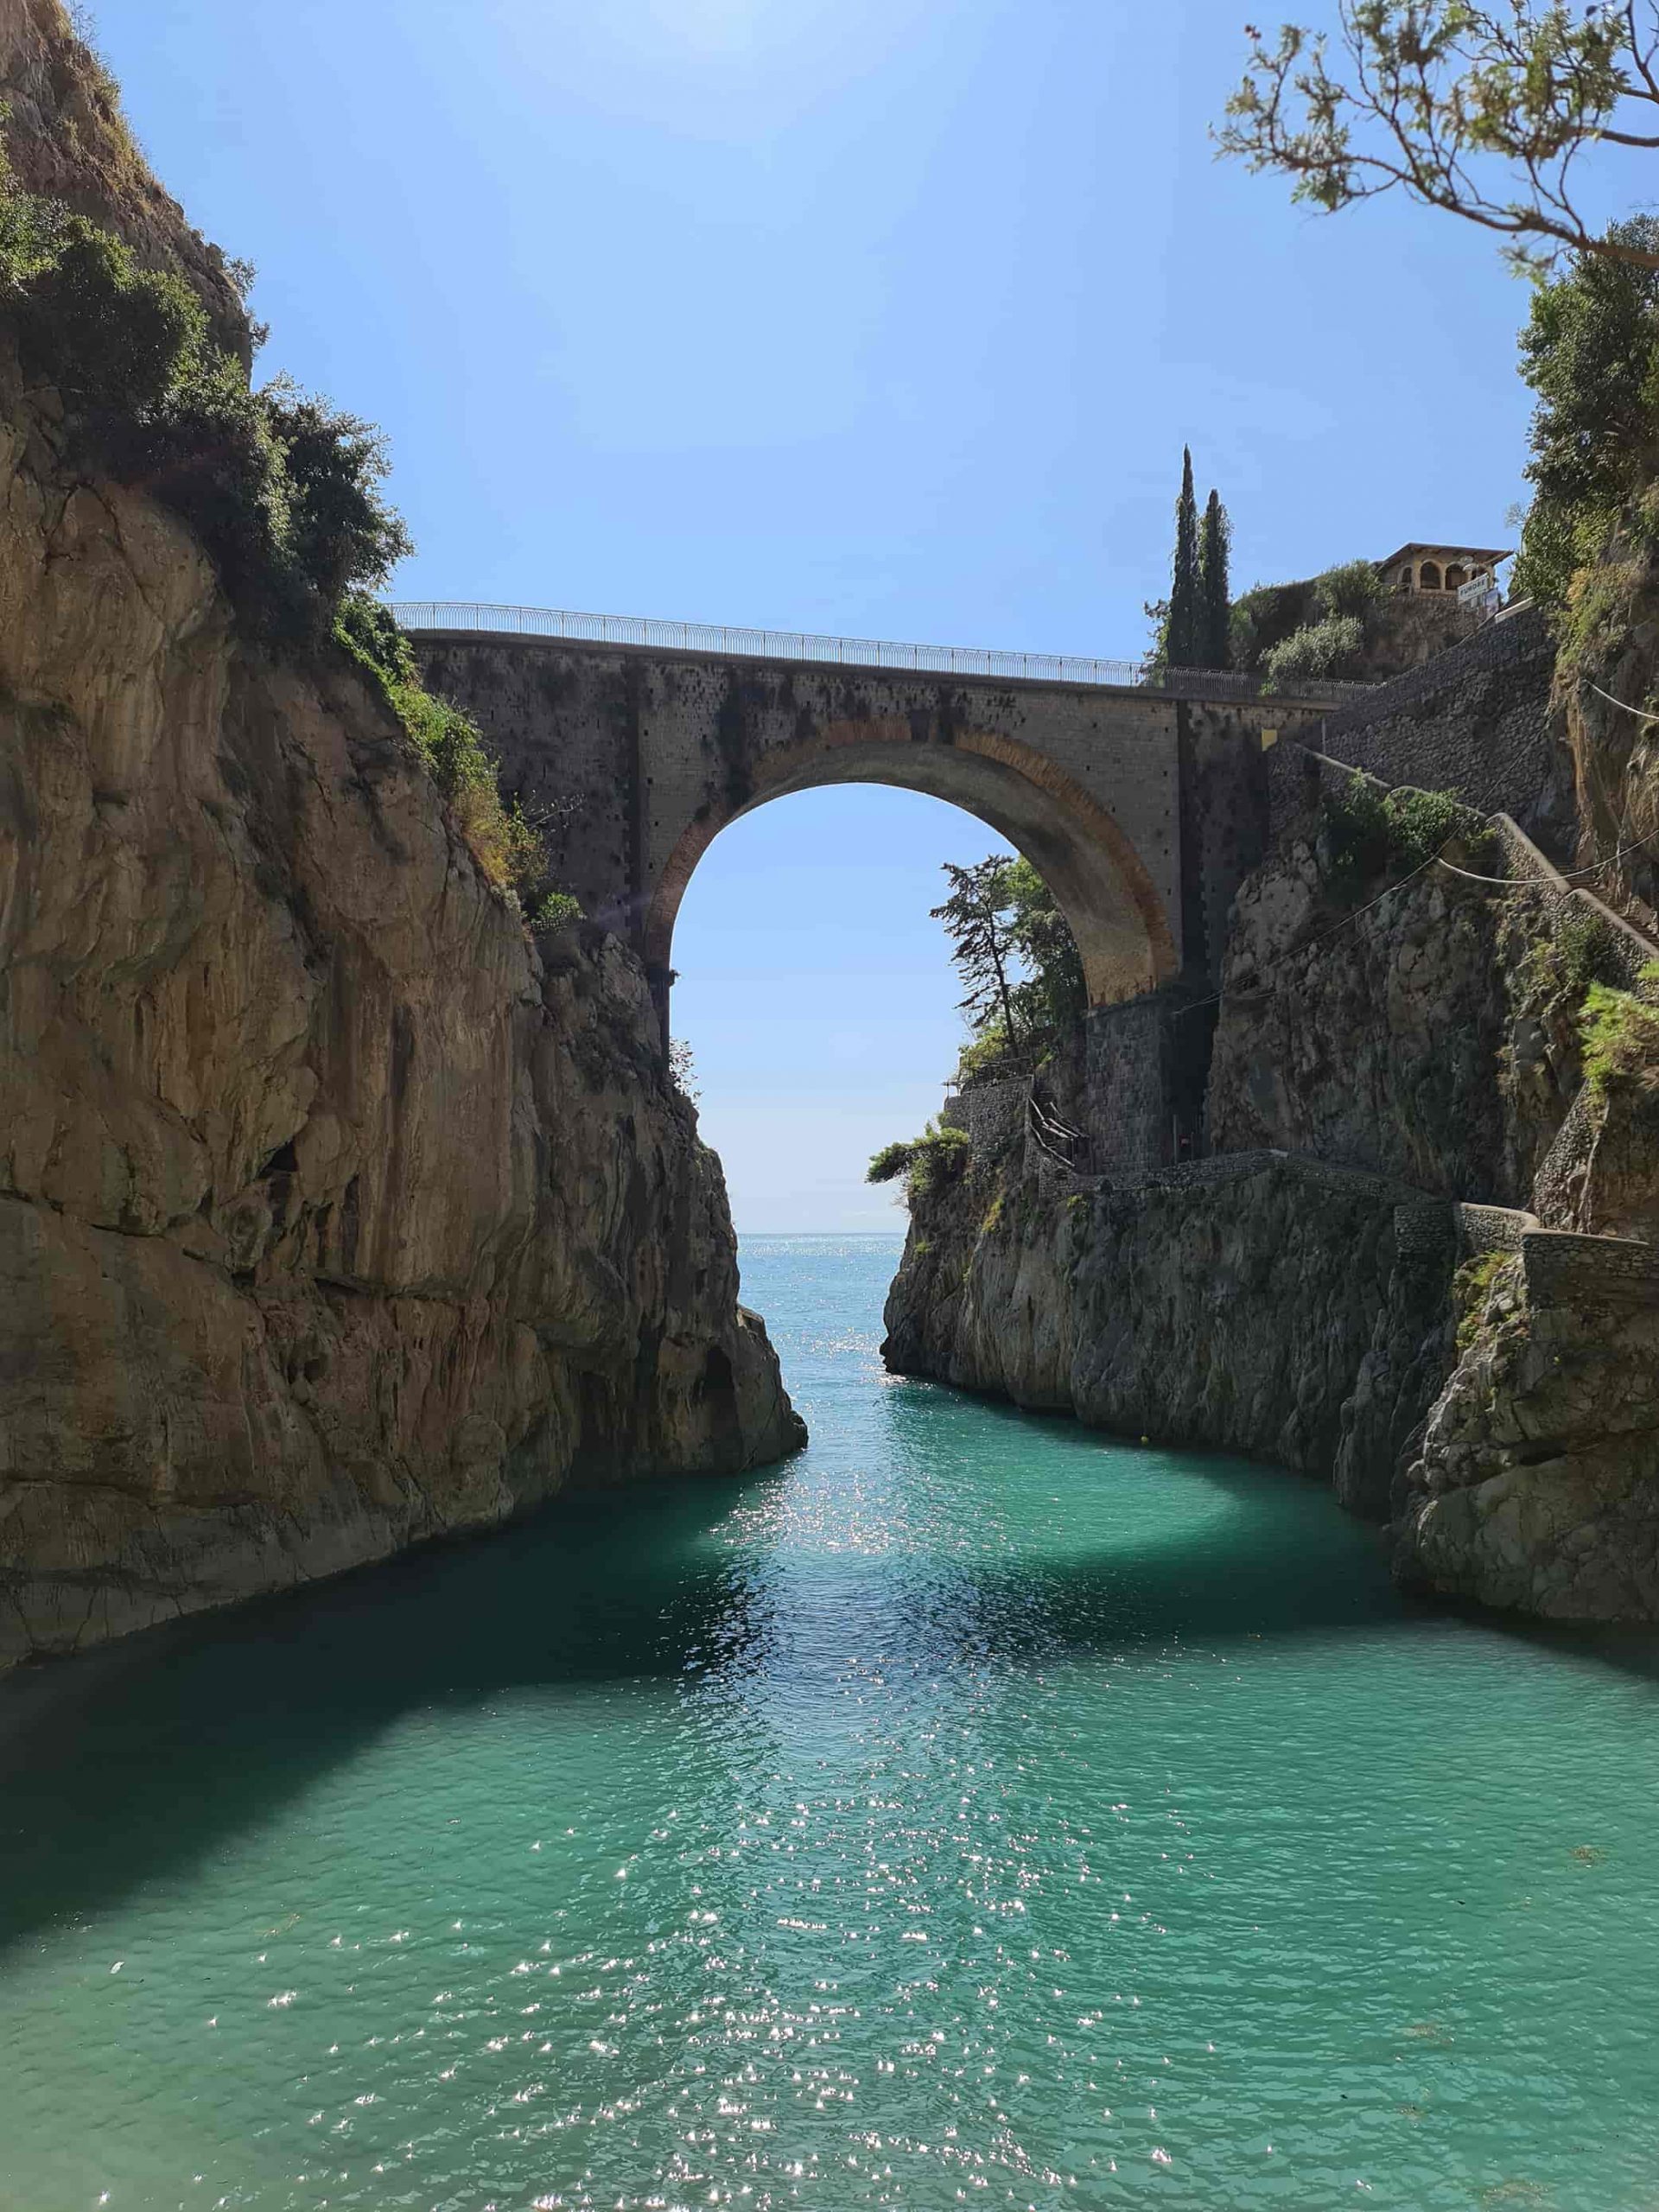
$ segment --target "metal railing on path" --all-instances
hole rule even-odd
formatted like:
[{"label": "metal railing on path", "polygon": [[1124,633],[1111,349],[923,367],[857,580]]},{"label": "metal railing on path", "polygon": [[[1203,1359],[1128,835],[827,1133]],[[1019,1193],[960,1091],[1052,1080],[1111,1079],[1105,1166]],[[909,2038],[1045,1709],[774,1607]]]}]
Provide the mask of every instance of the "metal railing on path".
[{"label": "metal railing on path", "polygon": [[[392,602],[389,610],[404,630],[515,636],[860,668],[1156,690],[1188,698],[1249,699],[1262,695],[1256,677],[1228,671],[1156,668],[1145,662],[912,644],[483,603],[414,601]],[[1337,703],[1370,690],[1369,684],[1311,680],[1298,686],[1294,697],[1312,703]]]}]

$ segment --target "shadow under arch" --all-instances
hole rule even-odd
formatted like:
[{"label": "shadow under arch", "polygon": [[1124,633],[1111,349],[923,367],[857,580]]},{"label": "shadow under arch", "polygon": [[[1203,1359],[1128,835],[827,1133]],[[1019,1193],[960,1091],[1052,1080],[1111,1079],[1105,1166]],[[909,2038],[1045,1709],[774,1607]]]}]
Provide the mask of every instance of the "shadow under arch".
[{"label": "shadow under arch", "polygon": [[698,862],[722,829],[774,799],[835,785],[861,783],[913,790],[960,807],[1005,837],[1042,874],[1070,925],[1079,950],[1090,1005],[1104,1005],[1153,989],[1175,975],[1179,963],[1165,904],[1143,861],[1112,814],[1052,760],[1016,740],[995,732],[957,729],[947,741],[918,741],[907,719],[895,717],[830,723],[805,741],[770,750],[754,762],[746,796],[709,810],[684,830],[664,865],[646,912],[643,938],[644,957],[653,974],[668,973],[678,908]]}]

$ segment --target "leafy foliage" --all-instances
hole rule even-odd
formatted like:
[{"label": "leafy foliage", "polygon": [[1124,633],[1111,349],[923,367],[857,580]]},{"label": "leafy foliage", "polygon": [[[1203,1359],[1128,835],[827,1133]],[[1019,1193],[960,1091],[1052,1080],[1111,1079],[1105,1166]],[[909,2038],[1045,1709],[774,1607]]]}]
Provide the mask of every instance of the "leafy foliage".
[{"label": "leafy foliage", "polygon": [[1612,928],[1606,919],[1592,907],[1574,901],[1568,905],[1556,925],[1548,948],[1550,968],[1560,984],[1582,995],[1595,982],[1618,984],[1624,973],[1616,960]]},{"label": "leafy foliage", "polygon": [[1364,626],[1358,617],[1350,614],[1327,614],[1317,622],[1300,627],[1265,655],[1260,667],[1265,684],[1274,691],[1294,691],[1301,683],[1338,677],[1351,671],[1362,657],[1365,645]]},{"label": "leafy foliage", "polygon": [[1467,1351],[1477,1337],[1497,1279],[1515,1255],[1498,1249],[1472,1258],[1459,1267],[1452,1281],[1452,1303],[1459,1317],[1455,1335],[1459,1352]]},{"label": "leafy foliage", "polygon": [[879,1149],[871,1158],[865,1179],[869,1184],[877,1185],[891,1181],[907,1173],[915,1150],[916,1141],[893,1141]]},{"label": "leafy foliage", "polygon": [[1376,563],[1362,558],[1332,566],[1313,579],[1312,590],[1315,605],[1322,619],[1354,619],[1369,629],[1389,598],[1388,588]]},{"label": "leafy foliage", "polygon": [[1335,54],[1327,35],[1287,25],[1273,44],[1252,27],[1249,63],[1217,137],[1223,151],[1293,180],[1294,198],[1330,213],[1395,189],[1501,236],[1512,259],[1537,273],[1565,247],[1635,266],[1659,267],[1659,253],[1649,242],[1592,234],[1575,198],[1578,157],[1600,143],[1646,150],[1659,149],[1659,14],[1650,0],[1603,5],[1603,0],[1501,0],[1489,7],[1466,0],[1340,0]]},{"label": "leafy foliage", "polygon": [[1355,776],[1325,795],[1322,832],[1327,887],[1338,903],[1346,903],[1381,875],[1404,875],[1423,866],[1455,838],[1468,850],[1478,855],[1490,841],[1484,819],[1447,792],[1405,788],[1385,791],[1365,778]]},{"label": "leafy foliage", "polygon": [[[538,932],[568,927],[583,918],[583,909],[574,895],[560,890],[550,890],[536,904],[531,913],[531,926]],[[671,1065],[675,1047],[671,1046]],[[699,1094],[689,1092],[693,1097]]]},{"label": "leafy foliage", "polygon": [[1179,668],[1196,665],[1200,630],[1202,588],[1199,565],[1199,527],[1190,448],[1184,448],[1182,484],[1176,507],[1176,535],[1172,586],[1162,655],[1167,664]]},{"label": "leafy foliage", "polygon": [[1258,671],[1268,652],[1315,618],[1312,583],[1305,580],[1281,584],[1255,586],[1233,602],[1230,618],[1230,654],[1233,666],[1247,671]]},{"label": "leafy foliage", "polygon": [[1020,857],[1010,865],[1006,881],[1010,918],[1009,934],[1015,952],[1027,971],[1013,994],[1027,1039],[1040,1039],[1058,1033],[1082,1015],[1088,1001],[1081,958],[1071,931],[1045,879],[1031,863]]},{"label": "leafy foliage", "polygon": [[342,601],[334,623],[334,638],[377,689],[399,719],[414,748],[448,803],[457,824],[484,871],[497,886],[514,890],[531,911],[533,927],[556,927],[581,912],[571,899],[568,912],[556,903],[569,895],[546,890],[546,849],[538,828],[517,803],[503,801],[496,762],[475,722],[461,710],[425,690],[409,641],[386,607],[361,592],[349,592]]},{"label": "leafy foliage", "polygon": [[1449,792],[1407,787],[1390,791],[1383,803],[1390,862],[1406,871],[1421,867],[1454,839],[1461,840],[1470,854],[1478,856],[1488,849],[1491,836],[1483,817]]},{"label": "leafy foliage", "polygon": [[1375,563],[1360,558],[1333,566],[1313,578],[1254,588],[1234,604],[1230,622],[1233,663],[1241,669],[1261,673],[1273,688],[1288,688],[1299,682],[1355,674],[1385,612],[1389,594]]},{"label": "leafy foliage", "polygon": [[[1635,993],[1596,982],[1588,986],[1580,1019],[1586,1078],[1595,1090],[1603,1092],[1614,1086],[1633,1088],[1649,1096],[1659,1095],[1659,1007]],[[1650,963],[1641,976],[1644,989],[1659,985],[1659,963]]]},{"label": "leafy foliage", "polygon": [[1081,960],[1070,927],[1043,876],[1024,858],[994,855],[969,868],[946,864],[953,894],[932,914],[944,921],[953,943],[952,958],[969,990],[960,1004],[972,1032],[959,1057],[956,1079],[960,1083],[1028,1071],[1046,1045],[1085,1010],[1086,990]]},{"label": "leafy foliage", "polygon": [[[1515,588],[1559,609],[1572,597],[1575,578],[1605,553],[1620,521],[1646,521],[1638,497],[1659,473],[1659,266],[1643,267],[1580,255],[1563,276],[1538,287],[1521,344],[1522,373],[1538,397],[1529,433],[1532,457],[1526,472],[1535,489],[1515,575]],[[1659,256],[1659,218],[1643,216],[1614,226],[1608,235],[1641,243]]]},{"label": "leafy foliage", "polygon": [[1011,1047],[1006,1034],[1000,1027],[993,1027],[967,1039],[960,1047],[953,1080],[957,1086],[993,1081],[1027,1072],[1027,1055]]},{"label": "leafy foliage", "polygon": [[967,989],[958,1006],[976,1033],[997,1027],[1010,1049],[1018,1050],[1024,1032],[1014,1001],[1014,945],[1010,916],[1012,860],[995,855],[971,866],[944,865],[951,889],[947,899],[931,911],[931,918],[942,921],[952,946],[951,957]]},{"label": "leafy foliage", "polygon": [[296,642],[323,636],[347,590],[379,585],[411,547],[403,523],[381,496],[387,466],[383,439],[368,425],[280,379],[255,392],[238,361],[213,342],[203,302],[179,276],[141,269],[124,241],[86,219],[22,189],[0,151],[0,325],[13,331],[24,373],[62,396],[68,441],[88,467],[145,488],[178,512],[203,542],[245,620],[274,639]]},{"label": "leafy foliage", "polygon": [[965,1132],[950,1126],[939,1127],[931,1122],[922,1135],[914,1140],[889,1143],[873,1156],[867,1172],[867,1182],[879,1184],[905,1179],[908,1200],[913,1205],[960,1178],[967,1164],[970,1142]]},{"label": "leafy foliage", "polygon": [[[685,1098],[695,1104],[701,1097],[692,1048],[688,1040],[674,1039],[670,1041],[668,1055],[668,1070],[670,1080]],[[573,899],[569,903],[574,907],[575,904]],[[552,894],[559,898],[564,894]]]}]

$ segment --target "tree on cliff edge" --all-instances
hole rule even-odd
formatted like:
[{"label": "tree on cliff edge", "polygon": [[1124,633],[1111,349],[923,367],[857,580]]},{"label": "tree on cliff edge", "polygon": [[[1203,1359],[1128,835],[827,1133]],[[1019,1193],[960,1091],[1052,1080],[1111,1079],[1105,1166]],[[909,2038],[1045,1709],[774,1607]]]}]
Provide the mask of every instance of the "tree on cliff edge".
[{"label": "tree on cliff edge", "polygon": [[959,1006],[975,1031],[982,1035],[1000,1028],[1008,1051],[1018,1050],[1022,1029],[1016,1014],[1012,964],[1015,950],[1010,929],[1010,874],[1015,864],[1010,857],[995,855],[967,867],[945,862],[944,869],[951,885],[950,895],[931,915],[943,922],[952,945],[951,958],[968,988]]},{"label": "tree on cliff edge", "polygon": [[1201,522],[1196,499],[1191,449],[1184,447],[1182,486],[1176,506],[1176,533],[1170,598],[1147,605],[1145,611],[1156,625],[1150,664],[1153,668],[1224,668],[1229,663],[1230,524],[1217,492],[1211,489]]},{"label": "tree on cliff edge", "polygon": [[1201,584],[1199,563],[1199,527],[1190,448],[1184,448],[1182,486],[1176,507],[1176,536],[1171,593],[1164,629],[1161,658],[1166,665],[1179,668],[1196,665],[1199,645]]},{"label": "tree on cliff edge", "polygon": [[1217,491],[1211,490],[1201,527],[1198,557],[1199,582],[1198,657],[1193,665],[1222,670],[1229,664],[1230,620],[1230,523]]}]

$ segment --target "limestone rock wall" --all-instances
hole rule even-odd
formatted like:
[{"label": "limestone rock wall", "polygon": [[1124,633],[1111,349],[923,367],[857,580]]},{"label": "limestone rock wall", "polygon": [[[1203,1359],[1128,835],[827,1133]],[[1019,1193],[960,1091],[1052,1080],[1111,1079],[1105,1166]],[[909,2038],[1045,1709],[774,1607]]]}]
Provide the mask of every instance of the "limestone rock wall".
[{"label": "limestone rock wall", "polygon": [[[1266,1146],[1393,1176],[1430,1194],[1524,1206],[1541,1163],[1567,1116],[1582,1077],[1571,998],[1541,952],[1551,941],[1553,901],[1543,887],[1505,891],[1435,868],[1383,896],[1376,884],[1334,896],[1331,855],[1316,815],[1305,814],[1242,888],[1235,906],[1205,1105],[1207,1149],[1222,1154]],[[1493,853],[1449,855],[1479,872],[1510,874],[1510,862]]]},{"label": "limestone rock wall", "polygon": [[1402,1469],[1395,1499],[1397,1570],[1405,1580],[1438,1592],[1556,1618],[1659,1618],[1659,1251],[1648,1246],[1535,1231],[1496,1272],[1465,1328],[1463,1353],[1428,1421],[1419,1449]]},{"label": "limestone rock wall", "polygon": [[[1645,996],[1645,947],[1507,827],[1490,856],[1448,855],[1522,884],[1477,884],[1438,868],[1395,887],[1346,884],[1321,817],[1303,812],[1239,892],[1226,951],[1205,1108],[1208,1159],[1160,1173],[1123,1166],[1109,1136],[1124,1121],[1122,1087],[1098,1084],[1092,1055],[1068,1111],[1097,1134],[1093,1176],[1033,1173],[1030,1147],[976,1146],[959,1179],[920,1199],[887,1311],[889,1365],[1076,1415],[1108,1430],[1255,1453],[1328,1480],[1344,1505],[1391,1527],[1397,1572],[1421,1589],[1558,1618],[1659,1618],[1659,1085],[1641,1068],[1586,1084],[1579,1016],[1593,960]],[[1151,1019],[1150,999],[1116,1017]]]},{"label": "limestone rock wall", "polygon": [[389,715],[341,664],[273,665],[239,642],[211,571],[181,524],[141,496],[83,481],[61,464],[50,426],[0,385],[0,1664],[380,1556],[425,1535],[497,1522],[554,1493],[573,1473],[734,1470],[780,1455],[800,1438],[760,1325],[738,1307],[735,1253],[717,1164],[659,1070],[656,1017],[638,963],[594,931],[537,957],[512,906],[484,879]]},{"label": "limestone rock wall", "polygon": [[1135,1187],[1057,1193],[1026,1178],[1014,1160],[980,1167],[916,1206],[903,1263],[887,1301],[885,1356],[889,1367],[1058,1411],[1116,1432],[1239,1451],[1332,1478],[1345,1503],[1382,1519],[1400,1448],[1426,1414],[1452,1359],[1449,1287],[1454,1262],[1448,1209],[1431,1206],[1426,1236],[1421,1204],[1376,1178],[1314,1170],[1269,1154],[1171,1173]]}]

